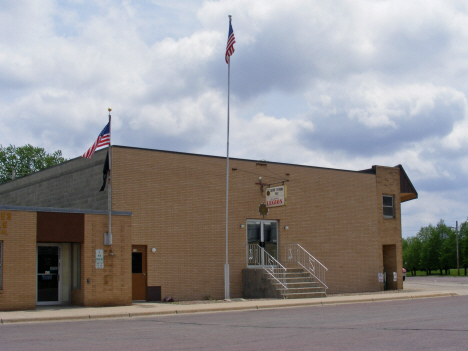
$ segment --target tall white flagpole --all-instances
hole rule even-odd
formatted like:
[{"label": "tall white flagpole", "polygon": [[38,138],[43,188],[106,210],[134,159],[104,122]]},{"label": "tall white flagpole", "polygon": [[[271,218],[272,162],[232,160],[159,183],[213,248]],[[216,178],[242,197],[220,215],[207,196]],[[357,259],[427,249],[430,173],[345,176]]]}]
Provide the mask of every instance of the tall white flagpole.
[{"label": "tall white flagpole", "polygon": [[112,175],[111,170],[112,159],[111,154],[111,134],[112,136],[111,129],[111,108],[108,108],[109,114],[109,139],[108,158],[109,162],[108,179],[108,245],[112,245],[112,234],[111,227],[112,197],[112,193],[111,189],[112,185],[111,179]]},{"label": "tall white flagpole", "polygon": [[[230,299],[230,280],[229,273],[228,250],[228,213],[229,191],[229,136],[230,114],[230,68],[230,58],[229,56],[228,65],[228,92],[227,115],[227,146],[226,169],[226,222],[225,227],[226,225],[225,231],[226,229],[225,238],[226,253],[225,272],[225,298],[226,300]],[[232,16],[229,14],[229,24],[231,29],[231,20]]]}]

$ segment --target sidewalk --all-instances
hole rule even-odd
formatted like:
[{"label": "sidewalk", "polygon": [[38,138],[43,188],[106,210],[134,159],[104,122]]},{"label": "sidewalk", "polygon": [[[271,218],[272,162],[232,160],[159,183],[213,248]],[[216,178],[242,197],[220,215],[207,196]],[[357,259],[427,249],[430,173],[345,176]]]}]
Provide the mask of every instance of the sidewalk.
[{"label": "sidewalk", "polygon": [[452,277],[448,280],[443,277],[408,277],[402,290],[371,293],[330,295],[324,298],[280,300],[274,299],[264,299],[254,300],[234,299],[227,301],[203,301],[164,303],[141,302],[135,303],[130,306],[106,307],[53,306],[38,306],[36,310],[0,312],[0,324],[32,322],[49,321],[83,320],[109,318],[127,318],[143,316],[176,314],[231,311],[277,308],[326,305],[350,303],[375,302],[393,300],[436,297],[463,295],[468,295],[468,277]]}]

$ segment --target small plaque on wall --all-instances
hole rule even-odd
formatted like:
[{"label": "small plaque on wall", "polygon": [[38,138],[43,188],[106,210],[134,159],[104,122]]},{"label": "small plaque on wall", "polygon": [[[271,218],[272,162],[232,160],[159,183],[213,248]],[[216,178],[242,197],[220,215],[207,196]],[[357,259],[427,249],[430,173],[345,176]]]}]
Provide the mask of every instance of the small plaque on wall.
[{"label": "small plaque on wall", "polygon": [[268,215],[268,211],[269,211],[267,206],[263,203],[261,203],[258,208],[258,211],[260,215],[264,216]]},{"label": "small plaque on wall", "polygon": [[103,269],[104,267],[104,250],[102,249],[96,249],[96,269]]}]

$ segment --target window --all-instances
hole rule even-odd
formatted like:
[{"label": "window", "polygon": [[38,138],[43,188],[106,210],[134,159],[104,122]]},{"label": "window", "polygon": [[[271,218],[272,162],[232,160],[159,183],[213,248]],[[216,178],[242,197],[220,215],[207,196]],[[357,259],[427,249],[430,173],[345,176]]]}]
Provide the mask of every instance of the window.
[{"label": "window", "polygon": [[394,218],[394,197],[389,195],[383,195],[383,217],[386,218]]},{"label": "window", "polygon": [[0,290],[2,290],[2,253],[3,243],[4,242],[0,241]]},{"label": "window", "polygon": [[142,267],[143,261],[143,253],[141,252],[132,252],[132,273],[143,273]]}]

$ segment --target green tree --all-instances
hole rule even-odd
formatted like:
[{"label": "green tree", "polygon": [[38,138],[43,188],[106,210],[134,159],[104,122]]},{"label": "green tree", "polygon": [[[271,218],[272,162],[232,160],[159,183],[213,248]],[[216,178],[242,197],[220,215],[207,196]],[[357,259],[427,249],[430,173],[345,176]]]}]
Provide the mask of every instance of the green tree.
[{"label": "green tree", "polygon": [[[406,269],[410,270],[416,274],[416,270],[425,270],[428,275],[434,270],[439,270],[441,275],[445,269],[445,275],[449,274],[449,270],[457,267],[456,236],[455,228],[447,226],[442,219],[436,226],[430,225],[421,228],[416,236],[407,238],[402,240],[403,261]],[[467,275],[468,265],[468,220],[459,225],[459,257],[460,267],[465,268],[465,275]]]},{"label": "green tree", "polygon": [[407,270],[411,271],[413,275],[416,275],[416,272],[419,268],[421,264],[421,253],[422,243],[419,237],[415,236],[414,237],[410,237],[406,239],[402,239],[403,262]]},{"label": "green tree", "polygon": [[442,243],[439,250],[440,268],[445,270],[445,274],[447,275],[449,269],[457,266],[456,255],[456,235],[455,231],[451,228],[445,226],[445,228],[443,227],[439,228],[440,232],[439,233],[442,239]]},{"label": "green tree", "polygon": [[422,227],[419,232],[418,236],[422,243],[421,250],[421,261],[420,259],[421,266],[427,273],[429,275],[435,270],[439,269],[442,275],[442,267],[440,257],[440,249],[442,245],[445,234],[449,228],[445,224],[443,220],[440,220],[436,227],[430,225],[426,227]]},{"label": "green tree", "polygon": [[15,178],[24,176],[63,162],[67,160],[62,157],[61,149],[49,154],[42,148],[33,146],[29,144],[24,146],[18,147],[11,145],[7,147],[0,146],[0,184],[4,183],[12,179],[14,174]]},{"label": "green tree", "polygon": [[460,266],[464,268],[464,273],[465,277],[467,275],[468,261],[468,221],[464,221],[466,222],[461,223],[459,230],[459,258]]}]

